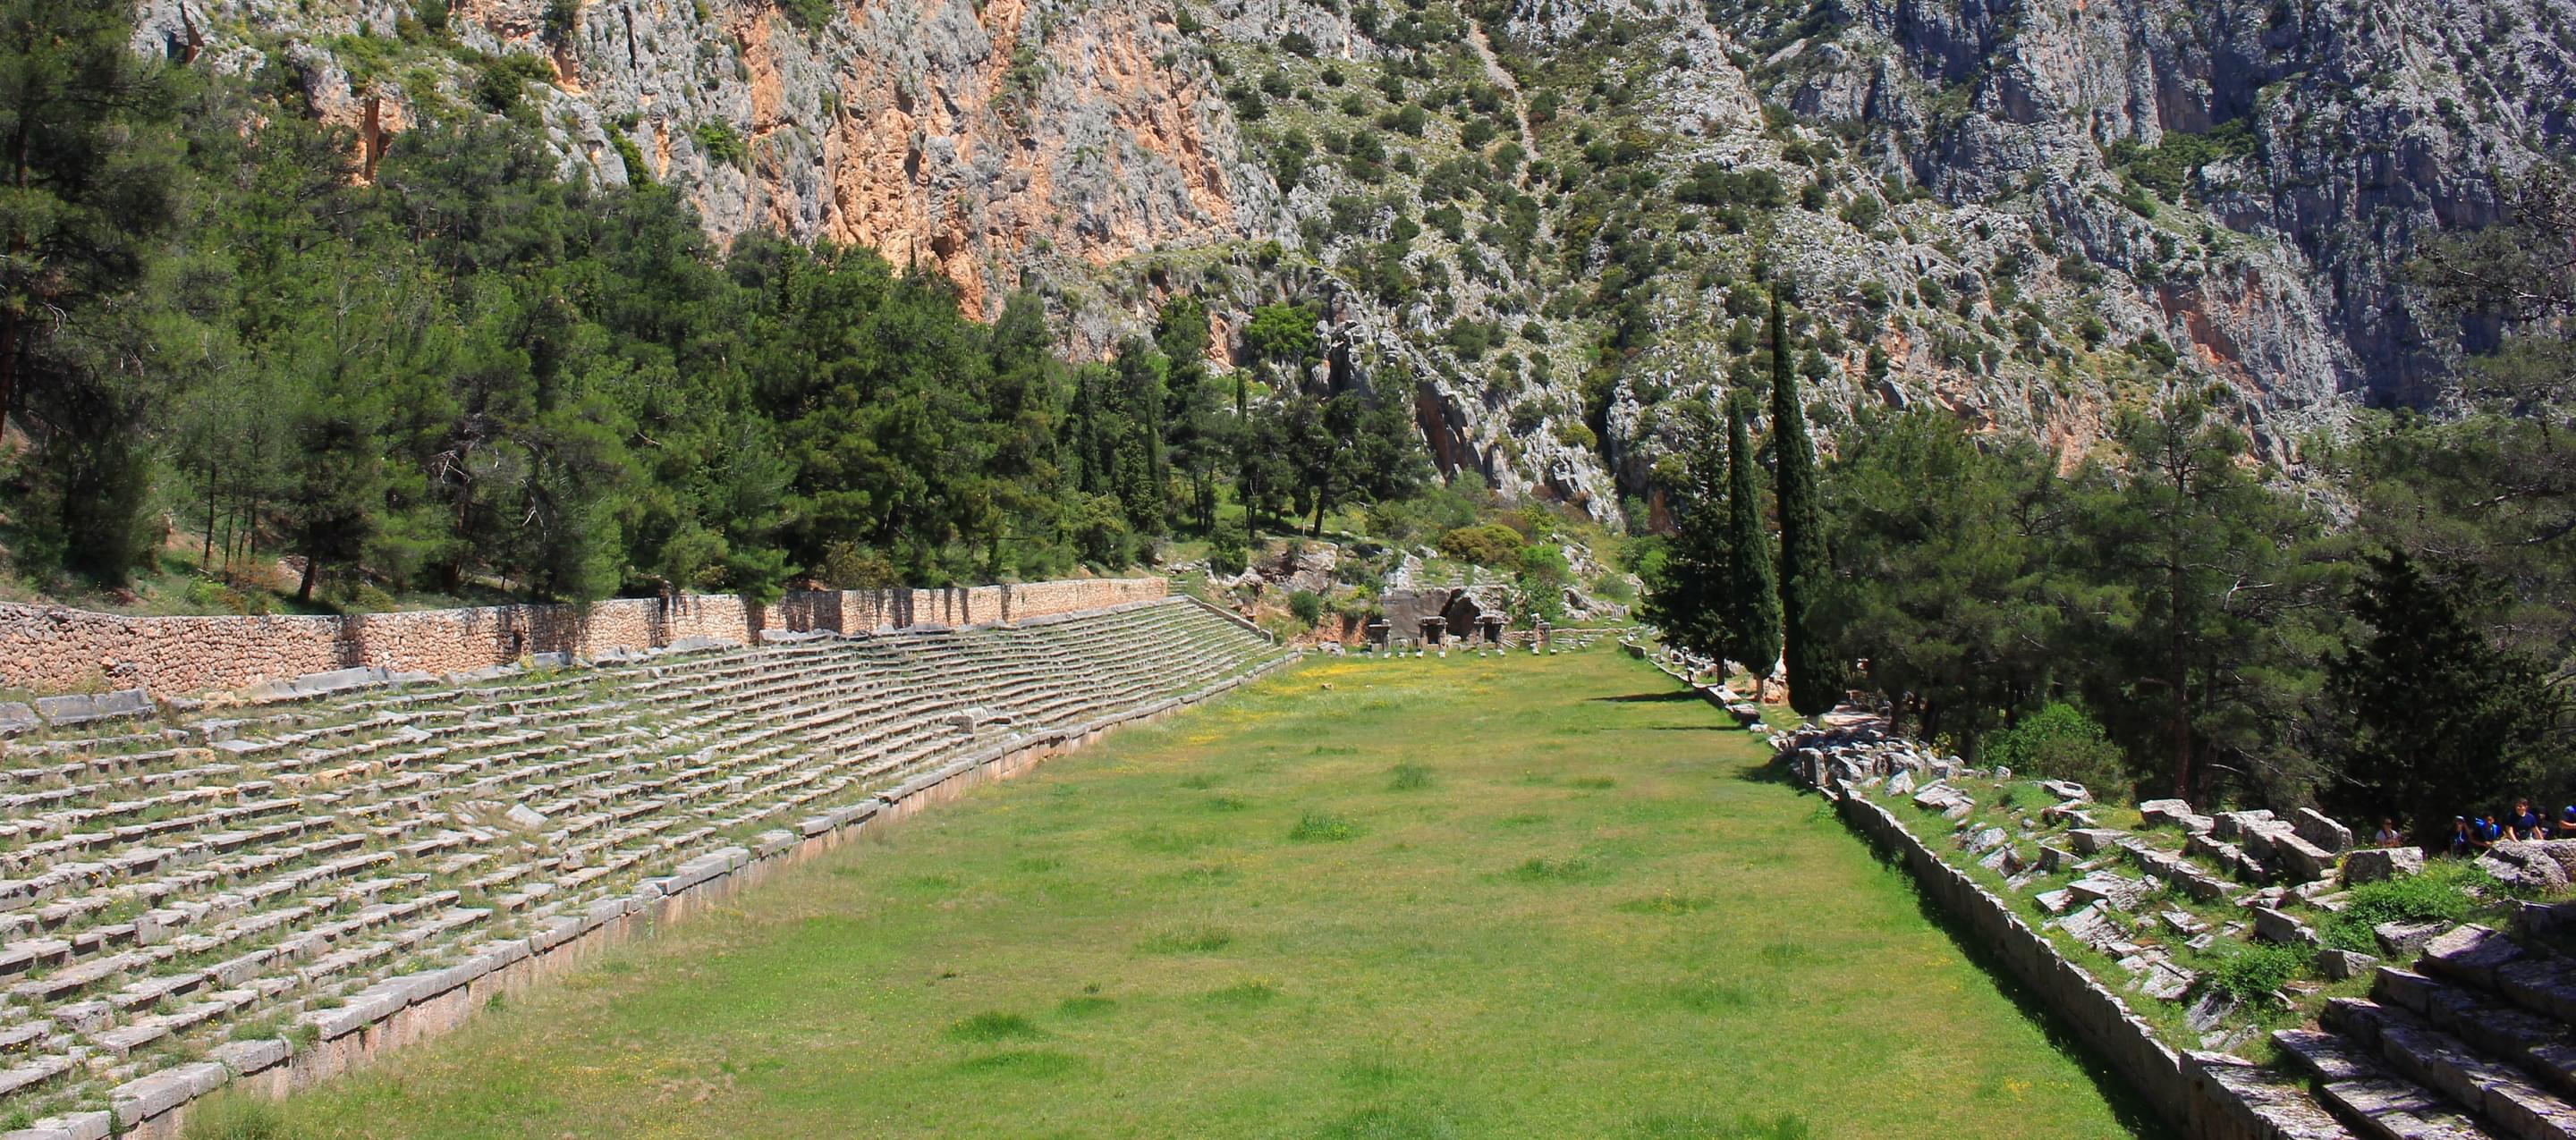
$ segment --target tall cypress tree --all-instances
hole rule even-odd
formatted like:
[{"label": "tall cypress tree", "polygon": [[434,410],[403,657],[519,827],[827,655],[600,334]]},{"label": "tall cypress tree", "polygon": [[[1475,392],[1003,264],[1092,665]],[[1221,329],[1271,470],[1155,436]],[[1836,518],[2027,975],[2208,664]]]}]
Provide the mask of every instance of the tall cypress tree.
[{"label": "tall cypress tree", "polygon": [[1766,694],[1767,679],[1780,651],[1782,615],[1772,559],[1771,541],[1763,521],[1758,486],[1758,464],[1749,435],[1747,397],[1740,391],[1730,392],[1727,401],[1726,535],[1727,571],[1723,594],[1724,657],[1744,663],[1757,681],[1757,698]]},{"label": "tall cypress tree", "polygon": [[1816,485],[1815,456],[1798,396],[1781,301],[1776,290],[1771,297],[1769,315],[1772,367],[1772,401],[1777,495],[1781,524],[1779,591],[1783,648],[1792,709],[1809,718],[1830,710],[1839,698],[1839,681],[1832,667],[1829,648],[1812,624],[1814,603],[1828,569]]}]

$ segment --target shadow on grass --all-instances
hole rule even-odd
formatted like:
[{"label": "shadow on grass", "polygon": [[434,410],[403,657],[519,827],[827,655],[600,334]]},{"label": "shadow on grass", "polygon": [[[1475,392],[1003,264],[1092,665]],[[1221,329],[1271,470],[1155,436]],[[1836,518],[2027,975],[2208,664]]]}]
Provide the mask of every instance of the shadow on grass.
[{"label": "shadow on grass", "polygon": [[1792,766],[1786,757],[1776,755],[1762,762],[1744,765],[1737,770],[1734,779],[1747,783],[1795,786]]},{"label": "shadow on grass", "polygon": [[[1832,817],[1868,848],[1879,865],[1902,879],[1920,914],[1947,937],[1974,968],[1987,977],[2025,1020],[2040,1030],[2055,1049],[2076,1060],[2129,1134],[2151,1140],[2172,1140],[2179,1136],[2144,1096],[2029,987],[2025,985],[1993,951],[1979,941],[1967,921],[1949,912],[1925,892],[1898,852],[1869,837],[1835,812]],[[1760,782],[1787,782],[1787,765],[1776,762],[1768,767],[1780,769],[1779,779]]]},{"label": "shadow on grass", "polygon": [[1592,703],[1653,703],[1695,701],[1699,699],[1697,693],[1687,690],[1675,690],[1662,692],[1629,694],[1588,698]]}]

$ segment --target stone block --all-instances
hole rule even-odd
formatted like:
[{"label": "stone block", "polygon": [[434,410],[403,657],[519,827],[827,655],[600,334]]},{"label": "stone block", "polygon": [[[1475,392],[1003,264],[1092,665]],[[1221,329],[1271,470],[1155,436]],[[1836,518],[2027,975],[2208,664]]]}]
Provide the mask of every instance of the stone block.
[{"label": "stone block", "polygon": [[0,737],[18,735],[41,727],[42,723],[31,706],[19,702],[0,702]]},{"label": "stone block", "polygon": [[149,716],[156,711],[145,689],[136,688],[96,695],[78,694],[38,698],[35,702],[36,711],[49,723],[56,727],[71,727],[107,720]]},{"label": "stone block", "polygon": [[2319,952],[2316,957],[2316,963],[2320,971],[2331,980],[2346,980],[2368,973],[2377,965],[2378,959],[2370,955],[2339,949],[2327,949]]},{"label": "stone block", "polygon": [[2328,879],[2336,873],[2336,856],[2302,837],[2293,830],[2271,835],[2273,857],[2295,882],[2310,882]]},{"label": "stone block", "polygon": [[2116,846],[2127,833],[2114,829],[2080,828],[2069,832],[2069,841],[2076,852],[2087,855],[2098,854]]},{"label": "stone block", "polygon": [[2267,810],[2248,810],[2212,814],[2213,833],[2217,838],[2225,840],[2239,840],[2252,824],[2269,822],[2274,819],[2273,813]]},{"label": "stone block", "polygon": [[2424,866],[2424,854],[2420,848],[2400,847],[2396,848],[2369,848],[2354,850],[2345,855],[2342,866],[2342,880],[2349,885],[2420,874]]},{"label": "stone block", "polygon": [[285,1062],[292,1054],[290,1043],[282,1039],[262,1039],[229,1041],[208,1049],[208,1057],[221,1064],[236,1077],[253,1075]]},{"label": "stone block", "polygon": [[134,1128],[221,1086],[229,1075],[221,1063],[209,1061],[174,1066],[116,1087],[108,1093],[116,1125],[121,1130]]},{"label": "stone block", "polygon": [[2268,907],[2258,907],[2253,910],[2255,935],[2262,940],[2289,945],[2313,945],[2321,942],[2312,927],[2296,918],[2276,909]]},{"label": "stone block", "polygon": [[2090,793],[2083,785],[2069,781],[2053,780],[2039,781],[2040,787],[2063,802],[2085,802],[2091,799]]},{"label": "stone block", "polygon": [[2302,808],[2293,813],[2291,820],[2300,837],[2328,853],[2340,854],[2351,850],[2353,843],[2351,830],[2338,822],[2312,809]]},{"label": "stone block", "polygon": [[2152,892],[2153,886],[2144,880],[2117,875],[2097,873],[2070,884],[2068,888],[2078,897],[2094,900],[2109,909],[2123,911],[2132,910]]}]

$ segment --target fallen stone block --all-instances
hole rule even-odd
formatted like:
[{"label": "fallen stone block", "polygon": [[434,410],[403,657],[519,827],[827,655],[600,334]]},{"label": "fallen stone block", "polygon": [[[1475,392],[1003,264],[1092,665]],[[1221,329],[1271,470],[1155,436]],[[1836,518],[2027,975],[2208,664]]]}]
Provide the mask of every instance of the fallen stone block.
[{"label": "fallen stone block", "polygon": [[2293,813],[2291,821],[2301,838],[2330,853],[2340,854],[2352,850],[2353,842],[2351,829],[2312,809],[2302,808]]},{"label": "fallen stone block", "polygon": [[2294,831],[2284,831],[2271,835],[2273,858],[2294,882],[2311,882],[2329,879],[2337,873],[2337,856],[2303,838]]},{"label": "fallen stone block", "polygon": [[2063,802],[2085,802],[2091,799],[2090,793],[2083,785],[2069,781],[2055,780],[2045,780],[2038,783],[2040,787]]},{"label": "fallen stone block", "polygon": [[2126,833],[2114,829],[2080,828],[2069,833],[2069,841],[2076,852],[2087,855],[2097,854],[2116,846]]},{"label": "fallen stone block", "polygon": [[2378,959],[2373,956],[2352,951],[2331,948],[2320,951],[2316,956],[2317,967],[2329,980],[2346,980],[2366,974],[2377,965]]},{"label": "fallen stone block", "polygon": [[2351,851],[2344,856],[2342,867],[2342,880],[2349,885],[2420,874],[2424,866],[2424,854],[2420,848],[2400,847],[2396,848],[2368,848]]},{"label": "fallen stone block", "polygon": [[2239,840],[2247,831],[2250,825],[2269,822],[2274,819],[2273,813],[2267,810],[2248,810],[2216,813],[2211,816],[2213,822],[2212,831],[2217,838],[2225,840]]},{"label": "fallen stone block", "polygon": [[2268,907],[2258,907],[2253,910],[2255,935],[2262,940],[2288,945],[2315,945],[2321,941],[2313,929],[2302,921],[2279,910]]},{"label": "fallen stone block", "polygon": [[2125,911],[2132,910],[2155,889],[2145,880],[2116,875],[2098,873],[2069,884],[2068,889],[2079,897],[2090,899],[2113,910]]},{"label": "fallen stone block", "polygon": [[35,730],[43,725],[31,706],[18,702],[0,703],[0,737],[12,736]]},{"label": "fallen stone block", "polygon": [[2138,807],[2146,822],[2152,825],[2172,825],[2194,833],[2210,831],[2216,826],[2211,817],[2199,815],[2192,812],[2188,803],[2178,799],[2165,799],[2144,802]]}]

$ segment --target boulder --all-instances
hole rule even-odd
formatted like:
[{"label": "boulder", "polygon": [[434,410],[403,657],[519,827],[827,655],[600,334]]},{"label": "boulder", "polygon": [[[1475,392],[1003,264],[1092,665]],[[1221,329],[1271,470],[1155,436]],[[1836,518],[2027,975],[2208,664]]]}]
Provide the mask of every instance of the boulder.
[{"label": "boulder", "polygon": [[2266,809],[2217,813],[2212,816],[2213,832],[2218,839],[2240,840],[2254,824],[2273,822],[2274,814]]},{"label": "boulder", "polygon": [[2419,874],[2424,868],[2424,854],[2420,848],[2401,847],[2397,848],[2367,848],[2352,851],[2345,855],[2342,865],[2342,879],[2347,884],[2356,884]]},{"label": "boulder", "polygon": [[40,727],[42,723],[29,705],[17,702],[0,702],[0,738],[25,733]]}]

